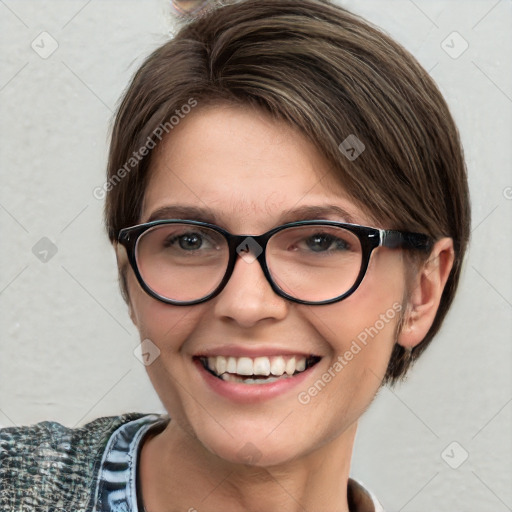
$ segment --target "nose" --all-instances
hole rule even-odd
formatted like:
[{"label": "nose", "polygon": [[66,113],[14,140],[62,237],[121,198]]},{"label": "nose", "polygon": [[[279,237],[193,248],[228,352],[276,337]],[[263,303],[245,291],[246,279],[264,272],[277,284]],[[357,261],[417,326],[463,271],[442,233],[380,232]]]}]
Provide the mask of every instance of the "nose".
[{"label": "nose", "polygon": [[230,319],[243,327],[251,327],[263,320],[281,320],[286,316],[289,306],[288,301],[276,294],[267,280],[260,265],[256,259],[248,254],[237,258],[231,277],[222,291],[215,299],[215,313],[219,318]]}]

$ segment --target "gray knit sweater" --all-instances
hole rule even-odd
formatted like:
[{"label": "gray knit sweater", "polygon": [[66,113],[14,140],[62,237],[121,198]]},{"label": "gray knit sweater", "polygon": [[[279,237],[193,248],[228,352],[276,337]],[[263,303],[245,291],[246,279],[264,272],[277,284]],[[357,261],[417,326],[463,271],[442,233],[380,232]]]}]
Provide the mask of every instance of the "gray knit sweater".
[{"label": "gray knit sweater", "polygon": [[0,512],[92,512],[94,505],[94,491],[103,453],[109,439],[115,430],[123,424],[145,415],[141,413],[128,413],[124,415],[98,418],[82,427],[72,429],[55,422],[46,421],[33,425],[0,429]]}]

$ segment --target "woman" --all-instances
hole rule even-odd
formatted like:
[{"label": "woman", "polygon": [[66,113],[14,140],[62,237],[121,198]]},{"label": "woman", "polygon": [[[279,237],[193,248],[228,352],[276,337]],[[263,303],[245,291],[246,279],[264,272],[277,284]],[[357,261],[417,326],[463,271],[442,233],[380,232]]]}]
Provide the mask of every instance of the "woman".
[{"label": "woman", "polygon": [[382,385],[401,380],[438,331],[454,297],[469,235],[470,211],[464,159],[457,131],[445,102],[430,77],[404,49],[362,19],[331,3],[312,0],[247,0],[211,10],[188,25],[144,62],[123,97],[113,128],[106,186],[106,227],[117,256],[122,292],[139,333],[147,373],[169,415],[133,413],[98,419],[76,430],[51,422],[1,431],[1,510],[54,508],[106,511],[250,510],[374,511],[383,510],[376,497],[348,474],[358,421]]}]

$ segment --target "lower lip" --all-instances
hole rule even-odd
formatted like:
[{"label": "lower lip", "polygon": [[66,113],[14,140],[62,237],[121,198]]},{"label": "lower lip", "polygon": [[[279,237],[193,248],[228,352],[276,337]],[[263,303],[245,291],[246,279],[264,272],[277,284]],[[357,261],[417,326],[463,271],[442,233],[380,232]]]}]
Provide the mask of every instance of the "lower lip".
[{"label": "lower lip", "polygon": [[295,376],[281,379],[276,381],[264,384],[247,384],[225,381],[213,375],[205,369],[203,365],[198,359],[194,359],[194,363],[197,367],[201,375],[209,387],[218,394],[233,401],[243,403],[251,403],[263,401],[277,396],[284,393],[301,384],[308,378],[312,371],[320,363],[318,362],[313,366]]}]

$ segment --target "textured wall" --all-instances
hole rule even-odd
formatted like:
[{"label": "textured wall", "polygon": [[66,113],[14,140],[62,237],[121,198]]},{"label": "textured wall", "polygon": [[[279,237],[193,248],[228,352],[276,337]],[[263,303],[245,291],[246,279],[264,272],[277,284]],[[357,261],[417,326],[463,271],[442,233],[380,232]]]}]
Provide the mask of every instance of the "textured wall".
[{"label": "textured wall", "polygon": [[[130,411],[164,412],[134,351],[140,342],[117,290],[115,260],[101,225],[103,202],[95,198],[92,191],[103,183],[109,123],[120,94],[143,57],[167,39],[171,20],[164,1],[0,1],[0,39],[3,57],[0,78],[0,180],[0,426],[12,426],[52,419],[73,427],[97,417]],[[512,71],[510,66],[512,1],[352,0],[339,3],[375,22],[410,50],[437,81],[459,126],[466,152],[473,205],[472,242],[458,297],[440,335],[418,363],[406,383],[394,389],[383,389],[360,423],[351,472],[374,491],[388,511],[512,511],[511,475],[512,471],[511,429],[512,197]]]}]

